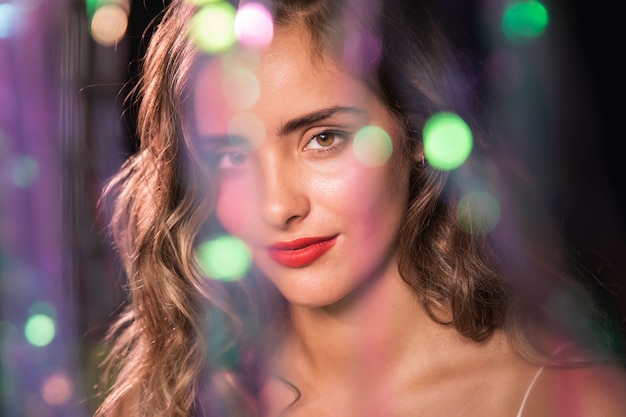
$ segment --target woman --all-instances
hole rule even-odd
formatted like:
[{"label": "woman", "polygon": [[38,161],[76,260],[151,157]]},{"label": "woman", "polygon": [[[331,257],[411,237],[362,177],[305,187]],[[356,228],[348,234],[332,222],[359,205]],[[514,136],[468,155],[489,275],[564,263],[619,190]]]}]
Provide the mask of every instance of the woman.
[{"label": "woman", "polygon": [[[541,247],[541,257],[534,257],[508,218],[510,199],[497,186],[494,163],[475,123],[481,115],[445,37],[423,5],[403,1],[357,2],[278,0],[273,5],[274,30],[272,42],[257,49],[240,47],[221,54],[203,54],[190,28],[198,10],[191,2],[175,0],[168,8],[151,41],[143,66],[138,123],[141,146],[106,188],[104,197],[113,199],[112,233],[128,276],[129,304],[109,334],[112,347],[104,380],[113,383],[97,416],[170,416],[323,416],[491,416],[626,415],[626,383],[621,368],[605,364],[596,340],[579,340],[559,311],[548,308],[552,298],[559,297],[571,316],[571,294],[584,296],[576,281],[560,270],[561,256],[554,246]],[[453,112],[471,125],[475,140],[471,157],[456,170],[437,169],[428,161],[423,135],[425,124],[443,111]],[[225,236],[232,242],[244,242],[253,262],[243,277],[228,275],[221,281],[208,246]],[[476,184],[502,193],[503,216],[493,232],[460,198]]]}]

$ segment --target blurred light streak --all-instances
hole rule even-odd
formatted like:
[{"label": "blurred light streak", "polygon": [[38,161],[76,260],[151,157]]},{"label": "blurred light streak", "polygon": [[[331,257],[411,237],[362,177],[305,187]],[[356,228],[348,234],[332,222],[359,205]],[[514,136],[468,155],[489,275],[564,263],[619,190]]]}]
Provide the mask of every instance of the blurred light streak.
[{"label": "blurred light streak", "polygon": [[19,25],[20,19],[20,15],[17,6],[11,3],[0,3],[0,39],[5,38],[9,38],[15,34]]},{"label": "blurred light streak", "polygon": [[[79,90],[72,82],[77,75],[74,61],[69,59],[80,25],[73,18],[78,10],[76,4],[62,0],[7,2],[0,5],[0,211],[0,416],[33,416],[44,417],[87,416],[83,391],[63,390],[61,384],[49,379],[50,369],[56,369],[77,387],[83,386],[77,360],[78,332],[70,268],[70,254],[66,232],[66,210],[65,158],[66,123],[77,115],[66,112],[69,98],[77,96]],[[42,386],[47,386],[44,393],[53,401],[46,401],[42,396]]]}]

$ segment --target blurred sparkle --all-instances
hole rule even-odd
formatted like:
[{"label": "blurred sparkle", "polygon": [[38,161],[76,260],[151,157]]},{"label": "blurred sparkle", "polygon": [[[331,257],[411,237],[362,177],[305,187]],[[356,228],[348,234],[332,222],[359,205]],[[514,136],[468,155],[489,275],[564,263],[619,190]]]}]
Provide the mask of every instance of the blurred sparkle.
[{"label": "blurred sparkle", "polygon": [[472,133],[469,127],[462,118],[455,114],[450,112],[441,112],[432,116],[425,124],[423,133],[424,147],[424,152],[429,163],[433,167],[442,170],[452,170],[457,168],[462,165],[470,154],[473,146],[473,140]]},{"label": "blurred sparkle", "polygon": [[232,235],[218,235],[204,242],[198,246],[197,251],[201,266],[209,278],[226,281],[235,281],[244,277],[251,265],[251,254],[249,249],[244,242]]},{"label": "blurred sparkle", "polygon": [[250,2],[242,5],[237,12],[234,23],[234,31],[239,42],[242,46],[256,48],[261,48],[270,44],[273,37],[273,19],[271,14],[267,8],[262,4],[254,2]]},{"label": "blurred sparkle", "polygon": [[392,153],[393,147],[391,139],[385,130],[377,126],[370,125],[364,127],[357,132],[354,138],[353,145],[353,151],[358,160],[364,164],[371,166],[381,166],[387,162]]}]

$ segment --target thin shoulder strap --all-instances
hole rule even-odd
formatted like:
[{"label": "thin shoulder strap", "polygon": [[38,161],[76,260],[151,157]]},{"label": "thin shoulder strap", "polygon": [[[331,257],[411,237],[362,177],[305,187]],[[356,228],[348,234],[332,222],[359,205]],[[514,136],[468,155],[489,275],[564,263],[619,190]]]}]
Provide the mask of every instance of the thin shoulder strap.
[{"label": "thin shoulder strap", "polygon": [[[522,417],[523,412],[527,401],[534,387],[536,382],[541,374],[544,370],[546,366],[541,366],[535,374],[526,391],[517,414],[516,417]],[[551,356],[553,357],[565,349],[573,344],[573,342],[567,342],[560,346],[552,352]]]},{"label": "thin shoulder strap", "polygon": [[522,414],[527,401],[534,386],[538,378],[545,368],[545,366],[541,366],[535,374],[525,393],[516,417],[522,417]]}]

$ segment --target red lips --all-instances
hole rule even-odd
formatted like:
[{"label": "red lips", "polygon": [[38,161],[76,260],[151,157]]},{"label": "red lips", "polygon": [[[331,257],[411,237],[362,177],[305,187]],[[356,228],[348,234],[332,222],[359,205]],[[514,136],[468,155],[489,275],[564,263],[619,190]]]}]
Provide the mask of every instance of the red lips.
[{"label": "red lips", "polygon": [[312,263],[324,254],[335,244],[337,236],[330,237],[322,237],[302,238],[287,242],[277,242],[268,247],[270,257],[277,263],[283,266],[291,268],[296,268],[303,267]]}]

